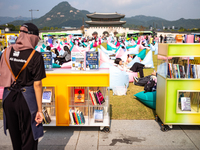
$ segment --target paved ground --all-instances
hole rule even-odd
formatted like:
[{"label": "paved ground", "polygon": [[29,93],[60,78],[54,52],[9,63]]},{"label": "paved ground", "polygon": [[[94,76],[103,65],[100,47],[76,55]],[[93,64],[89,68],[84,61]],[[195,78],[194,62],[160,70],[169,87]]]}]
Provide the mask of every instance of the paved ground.
[{"label": "paved ground", "polygon": [[[172,130],[165,132],[160,131],[160,126],[155,120],[111,120],[111,133],[105,133],[100,131],[99,128],[79,127],[45,127],[45,132],[44,137],[39,140],[39,150],[120,150],[130,150],[134,149],[141,150],[194,150],[200,150],[200,126],[174,126]],[[9,136],[5,136],[3,133],[3,124],[1,119],[0,124],[0,150],[12,150],[11,142]]]}]

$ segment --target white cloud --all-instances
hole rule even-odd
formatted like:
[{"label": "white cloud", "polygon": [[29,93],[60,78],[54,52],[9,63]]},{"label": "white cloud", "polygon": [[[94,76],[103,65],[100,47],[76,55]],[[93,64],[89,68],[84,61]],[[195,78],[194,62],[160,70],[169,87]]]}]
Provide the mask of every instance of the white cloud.
[{"label": "white cloud", "polygon": [[13,5],[8,7],[10,8],[8,9],[14,10],[18,10],[20,7],[20,5]]}]

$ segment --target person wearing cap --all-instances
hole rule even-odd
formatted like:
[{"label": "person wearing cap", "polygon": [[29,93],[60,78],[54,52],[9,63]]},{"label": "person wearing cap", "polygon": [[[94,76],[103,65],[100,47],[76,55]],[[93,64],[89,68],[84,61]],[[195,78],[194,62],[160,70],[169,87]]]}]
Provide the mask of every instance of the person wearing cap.
[{"label": "person wearing cap", "polygon": [[13,149],[17,150],[21,149],[26,150],[33,150],[37,149],[38,145],[38,138],[43,137],[43,128],[42,123],[43,119],[42,108],[42,84],[41,80],[46,77],[43,58],[41,54],[33,49],[38,44],[39,38],[39,30],[34,24],[30,23],[24,23],[20,28],[20,33],[16,43],[7,48],[2,55],[0,62],[0,86],[4,86],[3,101],[3,114],[4,132],[6,135],[6,129],[10,130],[9,131],[12,143]]}]

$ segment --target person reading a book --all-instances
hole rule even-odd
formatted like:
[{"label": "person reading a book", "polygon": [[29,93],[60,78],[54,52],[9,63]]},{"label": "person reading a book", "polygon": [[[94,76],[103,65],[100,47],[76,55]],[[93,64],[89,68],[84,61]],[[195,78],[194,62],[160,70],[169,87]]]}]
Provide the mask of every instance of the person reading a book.
[{"label": "person reading a book", "polygon": [[143,68],[146,66],[142,64],[137,62],[133,64],[133,66],[129,68],[127,67],[125,63],[123,63],[121,58],[116,58],[115,60],[115,64],[116,63],[118,68],[123,71],[130,72],[139,72],[140,76],[140,78],[143,78],[144,77]]},{"label": "person reading a book", "polygon": [[59,56],[58,55],[55,59],[55,61],[58,60],[59,61],[59,65],[62,65],[63,63],[71,61],[71,52],[69,48],[67,47],[69,46],[64,46],[64,51],[65,51],[63,55]]},{"label": "person reading a book", "polygon": [[24,23],[20,28],[20,33],[16,43],[7,48],[2,55],[0,62],[0,86],[4,87],[3,100],[3,114],[4,132],[6,135],[6,129],[8,129],[11,138],[13,149],[18,150],[22,149],[27,150],[36,150],[38,145],[38,138],[43,137],[43,128],[42,123],[43,119],[42,108],[42,79],[46,77],[43,58],[41,54],[34,49],[38,43],[39,39],[39,30],[34,24],[30,23]]}]

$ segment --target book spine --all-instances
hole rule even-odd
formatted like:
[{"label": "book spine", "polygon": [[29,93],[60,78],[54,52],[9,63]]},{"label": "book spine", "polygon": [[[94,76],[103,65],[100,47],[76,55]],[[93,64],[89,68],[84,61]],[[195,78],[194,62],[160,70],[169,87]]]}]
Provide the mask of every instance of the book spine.
[{"label": "book spine", "polygon": [[76,111],[77,116],[79,124],[82,124],[78,111]]},{"label": "book spine", "polygon": [[170,78],[172,78],[171,70],[170,63],[168,65]]},{"label": "book spine", "polygon": [[83,122],[85,125],[85,119],[83,113],[82,112],[80,114]]},{"label": "book spine", "polygon": [[72,126],[73,125],[75,124],[74,121],[72,114],[72,110],[70,108],[69,112],[71,121]]},{"label": "book spine", "polygon": [[78,122],[75,111],[73,113],[75,120],[75,121],[78,126]]},{"label": "book spine", "polygon": [[97,91],[96,94],[99,104],[101,105],[100,97],[99,96]]},{"label": "book spine", "polygon": [[94,104],[93,100],[92,95],[90,90],[89,93],[93,106]]},{"label": "book spine", "polygon": [[94,91],[91,92],[93,98],[94,104],[97,105],[96,99],[95,98]]},{"label": "book spine", "polygon": [[76,124],[75,115],[74,114],[74,110],[71,111],[72,115],[74,124]]},{"label": "book spine", "polygon": [[96,93],[97,92],[93,92],[95,99],[97,103],[98,106],[99,103],[98,99]]},{"label": "book spine", "polygon": [[179,79],[180,77],[180,75],[179,64],[177,64],[178,76]]},{"label": "book spine", "polygon": [[170,66],[171,74],[171,78],[173,78],[173,70],[171,62],[170,64],[169,62]]},{"label": "book spine", "polygon": [[81,111],[78,111],[79,116],[82,124],[84,124],[81,116]]},{"label": "book spine", "polygon": [[191,65],[189,63],[188,67],[187,71],[188,69],[188,78],[190,78],[190,67]]}]

